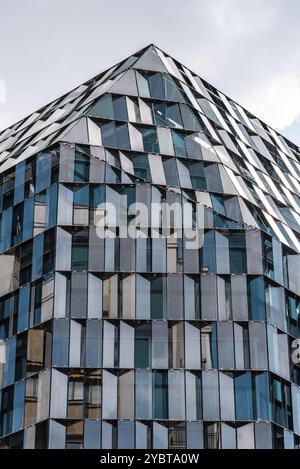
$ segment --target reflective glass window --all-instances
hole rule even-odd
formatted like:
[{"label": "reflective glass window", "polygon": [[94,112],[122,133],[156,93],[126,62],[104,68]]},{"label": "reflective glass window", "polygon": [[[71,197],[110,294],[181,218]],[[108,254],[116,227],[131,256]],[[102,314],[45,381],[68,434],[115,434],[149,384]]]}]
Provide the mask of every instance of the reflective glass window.
[{"label": "reflective glass window", "polygon": [[32,237],[33,224],[34,214],[34,199],[35,198],[31,197],[24,201],[23,225],[22,240],[25,241]]},{"label": "reflective glass window", "polygon": [[159,147],[157,133],[156,128],[152,127],[138,127],[141,132],[143,140],[144,151],[150,153],[159,153]]},{"label": "reflective glass window", "polygon": [[147,323],[136,327],[135,332],[135,368],[150,368],[151,364],[150,360],[152,359],[150,354],[151,350],[151,324]]},{"label": "reflective glass window", "polygon": [[85,358],[85,366],[93,368],[100,368],[102,365],[102,323],[97,320],[88,320],[86,324]]},{"label": "reflective glass window", "polygon": [[218,368],[217,339],[217,323],[211,323],[201,328],[201,349],[202,369],[206,370]]},{"label": "reflective glass window", "polygon": [[201,257],[202,271],[205,272],[215,272],[216,270],[216,258],[215,235],[214,231],[206,231],[204,234],[203,246],[201,250]]},{"label": "reflective glass window", "polygon": [[18,324],[17,328],[18,332],[27,329],[29,326],[29,322],[30,300],[30,285],[29,285],[22,287],[19,291],[18,312]]},{"label": "reflective glass window", "polygon": [[168,376],[167,372],[159,372],[155,371],[153,375],[153,384],[154,388],[153,393],[153,419],[168,419]]},{"label": "reflective glass window", "polygon": [[187,155],[186,145],[185,142],[185,138],[184,134],[174,130],[172,130],[172,136],[175,154],[177,156],[182,157],[186,157]]},{"label": "reflective glass window", "polygon": [[126,102],[126,97],[124,96],[115,96],[113,99],[113,107],[114,119],[119,120],[128,121],[127,109]]},{"label": "reflective glass window", "polygon": [[134,448],[134,422],[128,421],[118,421],[118,449],[130,449]]},{"label": "reflective glass window", "polygon": [[15,170],[15,179],[14,200],[14,205],[18,204],[20,202],[24,199],[25,189],[24,185],[25,183],[25,171],[26,165],[25,161],[23,161],[16,165]]},{"label": "reflective glass window", "polygon": [[267,420],[271,419],[271,407],[270,394],[269,373],[262,373],[254,375],[255,387],[255,420]]},{"label": "reflective glass window", "polygon": [[37,193],[49,187],[51,183],[51,173],[52,159],[52,155],[47,153],[40,153],[37,158],[36,177],[36,193]]},{"label": "reflective glass window", "polygon": [[202,374],[203,403],[203,420],[210,421],[219,420],[220,416],[219,402],[219,384],[218,373],[213,371],[203,371]]},{"label": "reflective glass window", "polygon": [[75,153],[75,157],[74,176],[74,182],[88,182],[89,178],[89,170],[90,160],[89,156],[77,150]]},{"label": "reflective glass window", "polygon": [[61,320],[55,320],[53,327],[53,343],[52,362],[54,366],[61,366],[63,367],[68,366],[69,342],[69,321],[63,319]]},{"label": "reflective glass window", "polygon": [[88,113],[92,116],[97,116],[110,119],[113,119],[113,115],[112,96],[109,94],[105,94],[105,95],[100,98],[100,99],[93,107]]},{"label": "reflective glass window", "polygon": [[164,319],[166,310],[165,285],[165,278],[160,276],[151,278],[151,319]]},{"label": "reflective glass window", "polygon": [[86,420],[84,423],[84,449],[98,449],[100,448],[101,440],[101,422],[93,420]]},{"label": "reflective glass window", "polygon": [[250,311],[249,312],[249,319],[254,320],[265,320],[266,316],[266,312],[265,289],[265,283],[263,277],[256,277],[248,280],[248,297],[249,301],[248,303]]},{"label": "reflective glass window", "polygon": [[130,144],[127,124],[117,124],[113,122],[101,125],[102,138],[102,142],[104,146],[119,148],[126,149],[130,149]]},{"label": "reflective glass window", "polygon": [[76,232],[72,238],[72,269],[76,271],[84,270],[88,270],[88,230],[84,229]]},{"label": "reflective glass window", "polygon": [[253,407],[252,386],[251,373],[243,373],[243,374],[236,376],[234,381],[235,385],[235,391],[236,413],[236,420],[253,420]]},{"label": "reflective glass window", "polygon": [[247,269],[246,248],[245,237],[244,233],[236,233],[231,235],[229,239],[230,261],[230,265],[231,273],[246,273]]},{"label": "reflective glass window", "polygon": [[162,74],[158,73],[153,73],[155,74],[150,74],[147,76],[150,93],[151,98],[158,99],[165,99],[165,94],[163,82],[163,78]]}]

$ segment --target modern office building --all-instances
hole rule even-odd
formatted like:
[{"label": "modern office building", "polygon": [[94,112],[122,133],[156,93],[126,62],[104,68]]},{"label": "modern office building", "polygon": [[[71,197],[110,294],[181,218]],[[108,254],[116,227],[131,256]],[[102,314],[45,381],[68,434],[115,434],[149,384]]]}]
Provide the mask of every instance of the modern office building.
[{"label": "modern office building", "polygon": [[[0,133],[0,357],[1,361],[0,448],[174,448],[300,448],[300,372],[296,340],[300,338],[300,148],[155,46],[150,45]],[[199,243],[191,242],[192,233],[199,233]],[[179,217],[170,208],[182,207]],[[171,217],[165,227],[169,207]]]}]

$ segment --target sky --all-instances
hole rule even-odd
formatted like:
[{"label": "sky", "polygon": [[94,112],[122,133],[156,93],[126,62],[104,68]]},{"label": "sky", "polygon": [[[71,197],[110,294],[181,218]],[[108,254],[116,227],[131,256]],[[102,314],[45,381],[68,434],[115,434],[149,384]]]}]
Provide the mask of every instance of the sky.
[{"label": "sky", "polygon": [[203,0],[9,0],[0,0],[0,130],[5,128],[102,71],[151,43],[155,44],[273,127],[280,131],[296,144],[300,145],[300,0]]}]

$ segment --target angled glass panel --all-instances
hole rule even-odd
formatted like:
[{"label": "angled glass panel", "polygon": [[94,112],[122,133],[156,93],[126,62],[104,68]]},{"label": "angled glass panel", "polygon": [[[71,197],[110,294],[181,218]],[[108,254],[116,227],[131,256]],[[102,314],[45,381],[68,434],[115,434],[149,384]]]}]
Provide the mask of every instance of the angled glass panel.
[{"label": "angled glass panel", "polygon": [[113,107],[114,119],[119,120],[128,121],[127,107],[126,104],[126,97],[124,96],[117,96],[113,97]]},{"label": "angled glass panel", "polygon": [[271,420],[271,405],[270,392],[269,373],[261,373],[254,376],[255,386],[255,416],[256,420]]},{"label": "angled glass panel", "polygon": [[135,376],[136,381],[135,388],[136,395],[135,400],[136,409],[135,410],[136,414],[136,418],[143,420],[143,419],[147,420],[152,418],[152,375],[151,371],[141,370],[137,370]]},{"label": "angled glass panel", "polygon": [[153,418],[159,420],[164,419],[168,419],[168,376],[167,372],[157,372],[157,371],[153,373]]},{"label": "angled glass panel", "polygon": [[245,420],[253,420],[253,405],[252,386],[251,373],[247,372],[249,373],[244,373],[236,377],[234,381],[235,385],[235,392],[236,414],[236,420],[244,421]]},{"label": "angled glass panel", "polygon": [[52,159],[52,155],[47,153],[40,153],[42,154],[38,154],[37,161],[36,187],[35,188],[37,193],[49,187],[51,183],[51,173]]},{"label": "angled glass panel", "polygon": [[101,117],[109,119],[113,119],[113,115],[112,96],[109,94],[105,94],[105,95],[101,97],[99,101],[95,104],[89,112],[89,115],[97,117]]}]

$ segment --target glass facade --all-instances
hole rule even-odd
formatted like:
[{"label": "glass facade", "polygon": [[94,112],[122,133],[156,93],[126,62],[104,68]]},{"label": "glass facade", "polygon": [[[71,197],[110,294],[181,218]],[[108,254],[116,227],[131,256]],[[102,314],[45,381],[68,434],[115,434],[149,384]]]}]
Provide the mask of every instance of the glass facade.
[{"label": "glass facade", "polygon": [[[5,350],[5,360],[0,365],[0,448],[60,448],[229,449],[298,448],[300,443],[300,365],[293,357],[295,341],[300,340],[300,149],[152,44],[129,59],[86,83],[0,134],[0,175],[0,344]],[[154,203],[178,204],[193,215],[189,223],[184,210],[179,220],[179,232],[175,238],[172,220],[170,237],[163,236],[164,213],[152,208]],[[195,248],[188,241],[200,207],[203,214],[203,242]],[[144,204],[136,236],[122,236],[122,229],[133,220],[133,205]],[[107,236],[99,236],[99,225],[105,214],[99,206],[107,202],[115,208],[102,226]]]}]

